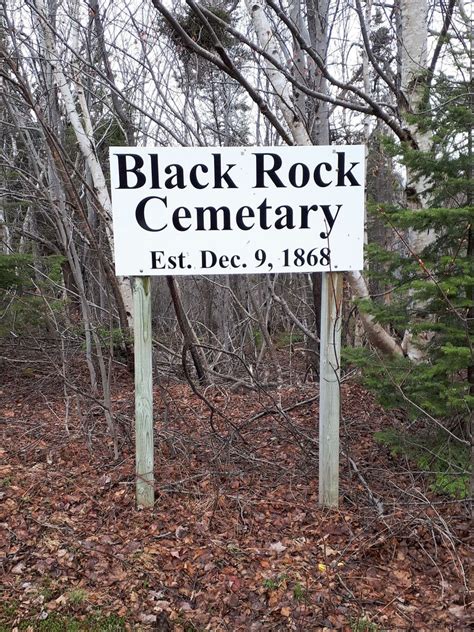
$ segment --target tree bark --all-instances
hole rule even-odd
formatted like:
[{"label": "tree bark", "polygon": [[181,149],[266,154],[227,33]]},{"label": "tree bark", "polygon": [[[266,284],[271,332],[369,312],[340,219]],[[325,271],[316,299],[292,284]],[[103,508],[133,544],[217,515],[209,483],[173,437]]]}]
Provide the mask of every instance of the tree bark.
[{"label": "tree bark", "polygon": [[184,308],[179,284],[176,278],[168,275],[166,278],[179,326],[183,336],[185,345],[190,351],[199,381],[202,385],[208,381],[209,369],[205,356],[200,347],[199,341]]}]

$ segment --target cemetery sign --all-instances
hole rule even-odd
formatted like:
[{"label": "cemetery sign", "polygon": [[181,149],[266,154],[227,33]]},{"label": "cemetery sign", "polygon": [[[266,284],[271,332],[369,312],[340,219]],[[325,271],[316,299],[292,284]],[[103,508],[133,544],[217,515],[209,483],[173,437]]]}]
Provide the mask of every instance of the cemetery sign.
[{"label": "cemetery sign", "polygon": [[336,271],[359,270],[363,268],[365,151],[364,146],[351,146],[139,148],[133,147],[110,147],[110,158],[116,274],[132,276]]}]

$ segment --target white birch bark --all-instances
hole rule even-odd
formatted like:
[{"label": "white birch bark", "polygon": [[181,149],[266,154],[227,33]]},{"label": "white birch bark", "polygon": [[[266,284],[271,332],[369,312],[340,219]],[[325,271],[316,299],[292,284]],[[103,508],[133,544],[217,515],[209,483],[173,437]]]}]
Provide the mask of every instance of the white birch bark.
[{"label": "white birch bark", "polygon": [[[375,318],[372,315],[359,311],[360,317],[371,343],[385,353],[389,355],[403,355],[403,351],[401,347],[391,335],[386,332],[380,324],[376,322]],[[365,280],[360,272],[350,272],[348,277],[352,292],[355,297],[359,299],[366,299],[370,298],[369,292]]]},{"label": "white birch bark", "polygon": [[10,234],[6,220],[4,210],[0,202],[0,253],[5,255],[11,253],[10,242]]},{"label": "white birch bark", "polygon": [[[10,250],[10,233],[9,228],[6,222],[5,212],[3,204],[3,199],[0,198],[0,254],[9,254]],[[0,78],[0,90],[4,93],[4,82],[3,78]],[[2,140],[2,136],[0,134],[0,140]]]},{"label": "white birch bark", "polygon": [[[427,44],[428,32],[427,23],[428,13],[427,0],[401,0],[400,4],[401,16],[401,31],[400,35],[401,51],[401,90],[402,96],[401,111],[405,127],[409,129],[420,150],[426,152],[432,148],[432,140],[431,133],[421,131],[418,126],[411,121],[407,115],[418,113],[423,101],[425,88],[425,75],[428,63],[427,54]],[[412,205],[422,207],[428,202],[426,191],[428,183],[424,178],[419,178],[408,171],[407,176],[407,186],[414,190],[419,201]],[[413,236],[413,246],[418,254],[430,242],[429,232]]]},{"label": "white birch bark", "polygon": [[[420,104],[423,97],[424,84],[423,75],[427,68],[427,40],[428,34],[427,25],[428,9],[426,0],[400,0],[401,18],[401,89],[409,111],[415,112]],[[416,127],[413,134],[418,138]]]},{"label": "white birch bark", "polygon": [[[273,66],[269,61],[265,61],[265,72],[275,92],[280,110],[287,125],[291,132],[293,138],[296,145],[312,145],[311,140],[299,115],[293,105],[292,91],[289,83],[282,73]],[[260,47],[270,54],[283,66],[282,55],[280,54],[278,42],[275,36],[265,13],[263,0],[246,0],[246,5],[253,24]]]},{"label": "white birch bark", "polygon": [[[293,57],[292,61],[294,70],[293,73],[297,81],[304,82],[306,74],[307,74],[305,54],[299,45],[299,43],[293,37]],[[293,88],[293,99],[296,110],[299,116],[305,121],[306,118],[307,107],[306,109],[307,98],[303,92],[294,87]],[[301,13],[301,5],[300,0],[292,0],[290,7],[290,16],[294,24],[298,25],[301,32],[304,28]]]},{"label": "white birch bark", "polygon": [[[47,13],[44,0],[35,0],[36,8],[40,17],[43,44],[45,49],[45,56],[52,69],[55,82],[63,102],[68,120],[72,127],[81,153],[90,172],[96,195],[103,210],[103,218],[107,237],[113,253],[112,208],[111,201],[102,167],[97,158],[93,139],[91,135],[90,116],[84,99],[80,100],[83,111],[84,120],[89,122],[88,133],[77,111],[73,94],[68,81],[62,69],[62,63],[56,47],[52,31],[48,25]],[[128,325],[132,327],[133,299],[129,278],[118,277],[118,281],[122,298],[129,320]]]},{"label": "white birch bark", "polygon": [[[399,36],[401,45],[401,111],[404,124],[409,130],[421,151],[428,152],[432,146],[432,138],[430,132],[421,131],[416,123],[413,123],[408,115],[419,113],[420,108],[423,104],[425,88],[425,75],[428,64],[427,49],[428,29],[427,25],[428,11],[427,0],[400,0],[401,20],[401,32]],[[427,179],[418,175],[407,169],[407,189],[411,192],[406,203],[414,212],[429,205],[429,195],[427,191],[430,183]],[[429,334],[426,338],[414,337],[411,331],[407,329],[403,337],[402,347],[406,355],[415,362],[421,362],[425,356],[424,347],[429,340]],[[436,236],[433,230],[420,231],[409,229],[407,235],[407,242],[412,253],[418,255],[435,240]]]}]

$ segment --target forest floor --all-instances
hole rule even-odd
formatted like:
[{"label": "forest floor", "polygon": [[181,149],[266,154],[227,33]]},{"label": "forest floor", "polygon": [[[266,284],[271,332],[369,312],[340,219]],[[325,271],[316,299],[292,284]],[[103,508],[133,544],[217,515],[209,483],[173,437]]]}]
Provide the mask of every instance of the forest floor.
[{"label": "forest floor", "polygon": [[468,630],[469,515],[466,503],[430,492],[427,476],[374,440],[374,432],[402,423],[394,415],[384,412],[358,384],[347,381],[342,388],[341,502],[338,511],[318,508],[317,425],[318,413],[317,384],[303,384],[268,392],[238,393],[210,386],[204,394],[220,412],[210,416],[209,406],[185,384],[169,383],[155,387],[156,448],[156,504],[154,510],[136,510],[134,502],[133,387],[130,377],[123,374],[114,385],[114,406],[123,436],[120,461],[114,461],[101,406],[70,391],[65,400],[62,383],[30,371],[7,371],[0,391],[2,536],[2,566],[0,630],[141,630],[212,631],[345,630],[358,632],[388,630]]}]

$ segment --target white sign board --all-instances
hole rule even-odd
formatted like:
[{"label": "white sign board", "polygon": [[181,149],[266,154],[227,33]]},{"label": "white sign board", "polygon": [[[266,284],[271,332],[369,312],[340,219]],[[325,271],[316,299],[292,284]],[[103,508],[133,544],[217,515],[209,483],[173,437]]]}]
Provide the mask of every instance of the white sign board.
[{"label": "white sign board", "polygon": [[235,147],[153,148],[110,147],[110,159],[116,274],[126,276],[301,272],[359,270],[363,268],[365,152],[364,146]]}]

